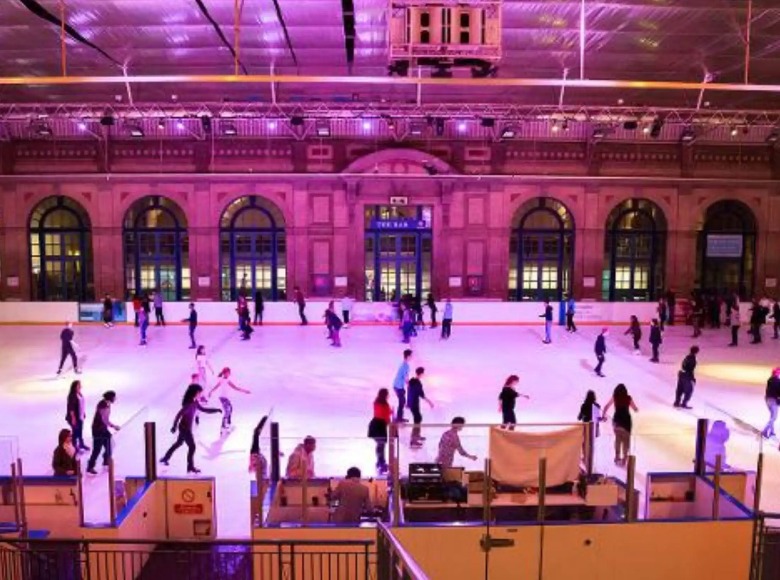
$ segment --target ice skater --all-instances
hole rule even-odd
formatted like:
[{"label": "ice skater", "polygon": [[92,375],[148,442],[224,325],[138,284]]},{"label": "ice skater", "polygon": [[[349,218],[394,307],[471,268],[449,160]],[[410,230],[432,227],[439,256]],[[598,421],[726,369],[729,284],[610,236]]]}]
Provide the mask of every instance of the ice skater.
[{"label": "ice skater", "polygon": [[411,336],[415,333],[415,328],[414,315],[412,309],[405,305],[401,305],[401,329],[403,338],[402,342],[406,344],[410,343]]},{"label": "ice skater", "polygon": [[376,464],[376,468],[380,474],[385,474],[388,470],[388,466],[385,452],[387,444],[388,434],[388,427],[392,419],[392,409],[389,403],[389,390],[385,388],[381,388],[378,392],[373,404],[373,416],[368,425],[368,437],[374,440],[375,444]]},{"label": "ice skater", "polygon": [[642,332],[640,324],[636,315],[631,315],[630,320],[630,325],[628,329],[624,332],[624,336],[630,334],[632,338],[633,342],[633,350],[635,355],[641,354],[639,341],[640,341],[642,336]]},{"label": "ice skater", "polygon": [[607,353],[606,342],[606,338],[608,334],[608,328],[604,327],[596,339],[594,347],[594,350],[598,363],[594,370],[596,375],[602,378],[606,376],[602,372],[602,368],[605,361],[605,354]]},{"label": "ice skater", "polygon": [[567,332],[576,332],[577,328],[575,323],[574,318],[576,311],[576,304],[575,300],[573,296],[569,296],[569,297],[566,303],[566,328]]},{"label": "ice skater", "polygon": [[305,311],[306,303],[303,293],[297,285],[294,289],[294,300],[297,304],[299,316],[301,321],[301,325],[307,325],[308,321],[305,315]]},{"label": "ice skater", "polygon": [[109,328],[113,327],[113,302],[109,294],[107,293],[104,298],[103,305],[103,320],[105,328]]},{"label": "ice skater", "polygon": [[599,437],[599,424],[602,418],[602,413],[601,406],[598,404],[596,395],[593,390],[588,390],[580,409],[577,420],[583,423],[591,423],[594,430],[594,437]]},{"label": "ice skater", "polygon": [[665,298],[661,297],[658,302],[657,311],[659,322],[660,328],[662,332],[665,330],[665,326],[668,320],[668,307]]},{"label": "ice skater", "polygon": [[543,314],[539,315],[539,317],[544,319],[545,323],[545,338],[543,341],[544,344],[551,344],[551,332],[553,320],[553,308],[550,304],[549,300],[545,300],[544,304],[545,306],[545,310]]},{"label": "ice skater", "polygon": [[59,366],[56,374],[60,375],[67,356],[71,358],[73,369],[76,374],[80,374],[77,355],[75,350],[78,346],[74,339],[75,332],[74,332],[72,322],[68,321],[65,326],[60,335],[61,345],[61,356]]},{"label": "ice skater", "polygon": [[354,300],[350,296],[348,291],[341,299],[341,308],[343,320],[343,328],[349,328],[351,321],[351,317],[352,309],[354,304]]},{"label": "ice skater", "polygon": [[119,426],[111,422],[110,417],[112,407],[116,400],[116,393],[113,391],[106,391],[103,395],[101,400],[96,407],[92,423],[93,449],[87,465],[87,472],[96,476],[95,466],[97,459],[102,449],[103,452],[103,465],[107,466],[112,458],[112,438],[110,430],[120,431]]},{"label": "ice skater", "polygon": [[649,338],[652,349],[652,355],[651,362],[658,363],[659,361],[659,348],[663,341],[661,327],[658,319],[652,319]]},{"label": "ice skater", "polygon": [[679,408],[692,409],[688,404],[692,396],[696,382],[695,373],[695,369],[697,365],[697,359],[696,357],[699,352],[699,346],[692,346],[688,354],[685,358],[682,363],[681,369],[678,373],[678,379],[674,407]]},{"label": "ice skater", "polygon": [[257,290],[255,293],[255,301],[254,322],[255,326],[256,324],[263,325],[264,303],[263,295],[261,290]]},{"label": "ice skater", "polygon": [[138,313],[139,330],[140,338],[139,346],[147,346],[147,332],[149,324],[149,316],[145,308],[142,308]]},{"label": "ice skater", "polygon": [[517,422],[515,411],[517,398],[520,397],[530,400],[530,396],[526,394],[517,391],[517,386],[519,383],[519,377],[516,375],[510,375],[506,380],[503,387],[498,396],[499,404],[499,409],[502,414],[502,422],[501,427],[513,431]]},{"label": "ice skater", "polygon": [[269,417],[269,415],[263,416],[254,429],[250,449],[249,472],[255,474],[259,474],[260,480],[264,482],[268,475],[268,463],[267,459],[262,453],[260,446],[260,438],[265,425]]},{"label": "ice skater", "polygon": [[453,306],[450,298],[446,298],[443,314],[442,323],[441,339],[447,340],[451,337],[451,333],[453,318]]},{"label": "ice skater", "polygon": [[477,459],[476,455],[469,454],[463,447],[458,433],[463,429],[466,421],[463,417],[458,416],[452,419],[450,428],[442,434],[439,442],[436,460],[443,468],[452,468],[456,452],[462,456],[467,458],[473,461]]},{"label": "ice skater", "polygon": [[73,443],[77,452],[90,450],[90,448],[84,444],[83,431],[84,421],[86,417],[86,410],[85,401],[81,391],[81,382],[75,379],[71,384],[67,398],[66,415],[66,420],[71,428],[73,437]]},{"label": "ice skater", "polygon": [[436,317],[438,310],[435,300],[432,293],[427,294],[426,304],[430,312],[431,319],[431,323],[430,328],[437,328],[437,321]]},{"label": "ice skater", "polygon": [[341,348],[340,334],[340,330],[342,326],[342,321],[335,312],[335,306],[333,301],[331,301],[328,308],[325,312],[326,323],[329,330],[329,338],[331,341],[331,346]]},{"label": "ice skater", "polygon": [[164,316],[163,307],[163,298],[162,293],[157,289],[154,294],[153,300],[154,310],[155,310],[156,326],[165,326],[166,324]]},{"label": "ice skater", "polygon": [[207,357],[206,350],[204,345],[199,345],[197,348],[195,357],[197,373],[199,378],[198,384],[204,388],[208,388],[207,373],[208,372],[215,376],[214,370]]},{"label": "ice skater", "polygon": [[731,312],[729,318],[731,334],[731,343],[727,346],[732,347],[737,347],[738,345],[739,331],[741,323],[741,318],[739,302],[737,300],[732,306]]},{"label": "ice skater", "polygon": [[766,438],[770,438],[775,436],[775,424],[778,412],[778,406],[780,403],[780,368],[775,368],[767,382],[765,394],[765,400],[769,413],[769,419],[765,427],[762,431],[762,436]]},{"label": "ice skater", "polygon": [[415,376],[409,380],[407,394],[407,406],[412,414],[414,423],[410,440],[410,447],[421,447],[426,438],[421,435],[421,426],[423,419],[420,408],[420,403],[422,399],[428,404],[430,408],[434,407],[433,403],[426,397],[423,387],[421,379],[425,372],[424,367],[417,367],[415,370]]},{"label": "ice skater", "polygon": [[619,466],[625,466],[630,449],[630,442],[632,427],[632,423],[631,410],[638,412],[639,410],[629,394],[625,385],[621,383],[617,385],[613,392],[613,396],[606,405],[603,412],[604,417],[607,418],[609,409],[614,405],[615,409],[614,415],[612,421],[615,438],[615,464]]},{"label": "ice skater", "polygon": [[773,339],[777,339],[780,338],[780,303],[776,298],[773,302],[771,318],[773,319]]},{"label": "ice skater", "polygon": [[233,407],[229,397],[230,393],[230,389],[246,394],[251,394],[250,390],[242,388],[238,386],[230,380],[231,370],[229,367],[224,367],[217,376],[217,380],[214,387],[208,392],[207,399],[216,391],[219,391],[218,396],[220,402],[222,406],[223,414],[221,427],[221,431],[232,430],[232,419]]},{"label": "ice skater", "polygon": [[198,324],[198,314],[195,308],[194,303],[189,303],[189,314],[188,318],[183,321],[188,322],[188,331],[191,344],[189,347],[191,350],[196,348],[195,334]]},{"label": "ice skater", "polygon": [[251,325],[251,322],[249,306],[247,298],[240,294],[238,302],[238,312],[240,324],[240,329],[242,333],[242,340],[246,341],[251,339],[251,335],[254,331]]},{"label": "ice skater", "polygon": [[159,462],[167,466],[174,452],[185,443],[188,449],[187,456],[187,473],[201,473],[194,465],[194,456],[196,447],[193,435],[193,425],[198,411],[211,414],[216,413],[222,413],[222,409],[203,407],[199,400],[203,391],[201,385],[190,384],[182,400],[182,406],[175,417],[171,432],[175,434],[178,428],[178,438]]},{"label": "ice skater", "polygon": [[404,419],[404,411],[406,404],[406,390],[410,372],[410,363],[413,353],[412,349],[407,349],[403,351],[403,361],[399,367],[393,382],[393,387],[398,400],[398,405],[396,411],[396,423],[408,422]]}]

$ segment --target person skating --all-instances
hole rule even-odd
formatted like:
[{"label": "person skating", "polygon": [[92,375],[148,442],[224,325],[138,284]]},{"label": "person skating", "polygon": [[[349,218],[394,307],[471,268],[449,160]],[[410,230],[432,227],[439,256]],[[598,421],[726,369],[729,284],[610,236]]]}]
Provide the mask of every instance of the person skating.
[{"label": "person skating", "polygon": [[451,333],[453,318],[453,306],[450,298],[447,298],[445,302],[443,313],[442,324],[441,339],[447,340],[451,337]]},{"label": "person skating", "polygon": [[264,300],[263,295],[261,290],[257,290],[255,293],[255,297],[254,324],[256,325],[258,324],[262,326],[263,324],[264,304]]},{"label": "person skating", "polygon": [[659,361],[659,348],[663,341],[661,328],[658,319],[652,319],[649,338],[652,349],[652,355],[651,362],[658,363]]},{"label": "person skating", "polygon": [[421,434],[421,426],[423,418],[420,408],[420,403],[423,399],[432,409],[434,404],[426,397],[421,380],[425,370],[422,366],[415,369],[415,376],[410,379],[408,383],[407,398],[407,406],[412,414],[414,423],[411,435],[410,444],[413,447],[420,447],[425,439]]},{"label": "person skating", "polygon": [[392,419],[392,409],[389,403],[389,391],[385,388],[381,388],[378,392],[373,404],[373,416],[368,426],[368,437],[374,440],[375,444],[376,464],[377,469],[380,474],[387,473],[388,469],[385,452],[388,438],[388,427]]},{"label": "person skating", "polygon": [[93,447],[91,455],[88,461],[87,472],[94,475],[98,473],[95,470],[95,465],[100,452],[103,451],[103,465],[107,467],[112,457],[112,438],[110,429],[117,431],[121,430],[119,426],[111,422],[110,417],[112,407],[116,400],[116,393],[113,391],[106,391],[103,395],[101,400],[96,407],[92,425]]},{"label": "person skating", "polygon": [[692,346],[688,354],[683,361],[681,369],[678,373],[678,379],[674,407],[689,409],[693,408],[688,405],[692,395],[696,381],[695,374],[695,369],[697,365],[697,355],[699,351],[699,346]]},{"label": "person skating", "polygon": [[207,373],[208,372],[215,376],[215,372],[209,361],[206,353],[206,349],[204,345],[199,345],[197,348],[195,357],[197,373],[199,378],[199,384],[204,388],[208,388]]},{"label": "person skating", "polygon": [[260,438],[265,425],[269,416],[267,415],[262,417],[254,429],[250,449],[249,472],[256,475],[259,473],[261,482],[265,482],[268,475],[268,463],[267,459],[262,453],[260,445]]},{"label": "person skating", "polygon": [[659,323],[660,328],[662,333],[665,329],[665,326],[668,320],[668,307],[665,298],[661,297],[658,302],[657,311]]},{"label": "person skating", "polygon": [[666,293],[665,298],[666,304],[668,308],[668,324],[673,327],[675,323],[676,309],[676,294],[673,290],[669,289]]},{"label": "person skating", "polygon": [[773,302],[771,318],[773,319],[773,339],[777,339],[780,338],[780,303],[777,299]]},{"label": "person skating", "polygon": [[335,312],[335,308],[332,300],[329,307],[325,312],[326,322],[329,329],[329,337],[331,341],[331,346],[341,348],[340,333],[343,324],[341,320]]},{"label": "person skating", "polygon": [[305,311],[306,303],[303,293],[297,285],[294,289],[294,301],[296,302],[301,323],[301,325],[307,325],[308,321],[305,315]]},{"label": "person skating", "polygon": [[189,347],[191,350],[196,348],[195,334],[198,324],[198,315],[194,303],[189,303],[189,317],[184,321],[188,322],[188,332],[191,343]]},{"label": "person skating", "polygon": [[636,315],[631,315],[630,320],[630,325],[628,329],[624,332],[624,336],[630,334],[633,341],[633,351],[635,355],[639,355],[641,353],[640,348],[640,341],[642,336],[642,332],[640,324]]},{"label": "person skating", "polygon": [[411,301],[411,305],[414,315],[414,327],[421,327],[424,331],[425,329],[422,301],[420,296],[416,295]]},{"label": "person skating", "polygon": [[107,292],[103,301],[103,320],[105,328],[109,328],[113,326],[113,302],[109,294]]},{"label": "person skating", "polygon": [[173,454],[181,445],[186,444],[188,449],[187,456],[187,473],[201,473],[194,465],[194,456],[196,449],[193,433],[193,426],[197,412],[202,412],[211,414],[222,413],[222,409],[203,407],[199,400],[204,389],[198,384],[190,384],[183,398],[181,408],[176,415],[170,432],[176,434],[178,428],[178,438],[161,459],[161,463],[167,466]]},{"label": "person skating", "polygon": [[75,350],[78,346],[74,339],[75,332],[74,332],[72,322],[68,321],[65,326],[60,335],[61,345],[61,356],[59,366],[56,374],[60,375],[67,356],[71,358],[73,369],[77,375],[81,372],[79,368],[77,355]]},{"label": "person skating", "polygon": [[55,476],[59,477],[76,475],[77,468],[76,449],[73,442],[71,431],[67,429],[62,429],[59,434],[58,445],[55,449],[52,456],[52,468]]},{"label": "person skating", "polygon": [[238,300],[238,312],[240,324],[240,329],[242,333],[241,340],[251,340],[251,335],[254,331],[251,325],[250,311],[248,302],[245,296],[241,294]]},{"label": "person skating", "polygon": [[780,368],[775,368],[767,382],[765,394],[765,400],[769,413],[769,419],[765,427],[762,431],[762,436],[766,438],[770,438],[775,436],[775,424],[778,412],[778,406],[780,403]]},{"label": "person skating", "polygon": [[66,421],[72,429],[72,439],[77,452],[90,450],[90,448],[84,444],[83,431],[84,421],[86,417],[86,410],[85,401],[81,391],[81,382],[75,379],[71,384],[67,398],[66,413]]},{"label": "person skating", "polygon": [[704,310],[704,301],[702,295],[697,292],[692,292],[692,314],[693,338],[698,338],[701,334],[701,328],[703,324]]},{"label": "person skating", "polygon": [[134,314],[134,326],[137,327],[139,326],[139,320],[138,315],[142,308],[142,300],[140,296],[136,293],[133,297],[132,302]]},{"label": "person skating", "polygon": [[499,409],[502,414],[502,428],[506,429],[513,430],[517,422],[515,410],[516,406],[516,401],[519,396],[529,400],[531,396],[517,391],[517,386],[519,383],[519,377],[516,375],[510,375],[506,380],[498,396],[499,404]]},{"label": "person skating", "polygon": [[351,312],[354,304],[354,300],[349,296],[349,293],[346,293],[341,300],[341,307],[343,319],[343,324],[344,328],[349,328],[350,323],[351,319]]},{"label": "person skating", "polygon": [[575,324],[574,319],[576,311],[576,305],[575,300],[573,296],[569,296],[569,297],[566,303],[566,328],[567,332],[576,332],[577,328]]},{"label": "person skating", "polygon": [[232,417],[233,407],[229,397],[231,389],[246,394],[251,394],[250,390],[242,388],[238,386],[230,380],[231,369],[225,366],[217,376],[217,381],[212,389],[208,393],[207,398],[210,398],[213,393],[218,391],[218,397],[222,407],[223,412],[221,428],[221,432],[232,428]]},{"label": "person skating", "polygon": [[147,332],[149,324],[149,316],[145,308],[142,308],[138,313],[139,330],[140,338],[139,346],[147,346]]},{"label": "person skating", "polygon": [[752,336],[751,344],[760,344],[762,341],[762,332],[761,332],[763,308],[758,300],[754,298],[750,313],[750,333]]},{"label": "person skating", "polygon": [[402,342],[405,344],[409,344],[412,335],[415,334],[415,329],[414,314],[411,308],[403,305],[401,307],[401,320]]},{"label": "person skating", "polygon": [[584,423],[590,423],[593,425],[594,433],[594,437],[599,437],[599,424],[602,418],[602,413],[601,406],[598,404],[596,395],[593,390],[589,390],[586,395],[585,399],[581,405],[577,420]]},{"label": "person skating", "polygon": [[399,367],[393,382],[393,387],[398,400],[398,405],[396,411],[396,423],[408,422],[404,419],[404,411],[406,404],[406,390],[410,372],[410,362],[412,357],[413,351],[409,349],[403,350],[403,361]]},{"label": "person skating", "polygon": [[450,428],[442,434],[439,443],[436,463],[440,464],[443,468],[452,468],[456,452],[462,456],[467,458],[473,461],[477,459],[476,455],[469,454],[463,447],[460,440],[459,433],[463,428],[465,424],[465,419],[459,416],[452,419]]},{"label": "person skating", "polygon": [[430,312],[431,322],[430,328],[432,329],[437,327],[437,321],[436,317],[438,310],[435,300],[431,292],[427,294],[426,304]]},{"label": "person skating", "polygon": [[731,334],[731,343],[727,346],[734,347],[738,347],[738,335],[741,323],[741,316],[739,302],[735,302],[732,306],[731,312],[729,318]]},{"label": "person skating", "polygon": [[605,355],[607,351],[606,344],[606,338],[608,334],[608,328],[604,327],[596,339],[594,347],[594,350],[598,363],[594,370],[596,375],[602,377],[606,376],[602,372],[602,368],[605,361]]},{"label": "person skating", "polygon": [[615,464],[621,466],[625,467],[630,449],[630,442],[632,427],[632,419],[630,411],[638,412],[639,410],[627,390],[624,384],[618,384],[614,390],[612,397],[604,408],[603,416],[607,418],[608,411],[614,404],[615,410],[612,421],[615,438]]},{"label": "person skating", "polygon": [[549,300],[545,300],[544,304],[545,306],[545,310],[543,314],[539,315],[539,317],[544,319],[545,323],[545,338],[543,341],[544,344],[551,344],[551,332],[553,321],[553,308],[550,303]]},{"label": "person skating", "polygon": [[155,310],[156,326],[165,326],[166,324],[163,309],[163,298],[162,293],[157,289],[154,294],[153,300],[154,310]]}]

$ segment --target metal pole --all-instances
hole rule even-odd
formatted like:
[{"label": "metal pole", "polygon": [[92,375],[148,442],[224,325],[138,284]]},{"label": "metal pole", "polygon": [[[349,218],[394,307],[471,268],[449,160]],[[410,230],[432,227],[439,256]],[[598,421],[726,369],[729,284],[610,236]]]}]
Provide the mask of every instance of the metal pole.
[{"label": "metal pole", "polygon": [[155,481],[157,477],[156,446],[156,424],[153,422],[144,422],[144,429],[145,455],[146,471],[145,475],[147,483]]},{"label": "metal pole", "polygon": [[262,472],[262,463],[258,460],[255,474],[258,498],[258,509],[257,513],[258,523],[258,527],[264,527],[264,510],[265,484],[264,475]]},{"label": "metal pole", "polygon": [[61,61],[61,70],[62,76],[67,76],[67,57],[66,28],[66,17],[65,0],[60,0],[59,4],[60,10],[60,39]]},{"label": "metal pole", "polygon": [[302,515],[303,525],[305,526],[308,521],[308,462],[306,458],[303,458],[302,461],[303,471],[301,483],[302,489]]},{"label": "metal pole", "polygon": [[280,448],[279,425],[277,422],[272,422],[271,425],[270,435],[271,439],[270,443],[271,463],[271,482],[278,482],[280,478],[280,464],[279,460],[280,454]]},{"label": "metal pole", "polygon": [[545,518],[546,485],[546,457],[540,457],[539,462],[539,482],[538,505],[537,522],[544,522]]},{"label": "metal pole", "polygon": [[626,499],[627,504],[626,511],[626,522],[631,523],[635,521],[637,516],[635,507],[636,505],[635,479],[636,471],[636,457],[633,455],[629,455],[627,465],[627,471],[626,486],[627,484]]},{"label": "metal pole", "polygon": [[761,493],[762,489],[763,467],[764,459],[763,451],[760,451],[758,455],[755,483],[755,488],[753,506],[753,510],[755,514],[758,514],[760,510]]},{"label": "metal pole", "polygon": [[750,67],[751,45],[752,15],[753,0],[748,0],[746,29],[745,42],[744,83],[749,84],[749,71]]},{"label": "metal pole", "polygon": [[82,465],[80,460],[77,460],[76,464],[77,490],[77,498],[79,510],[79,523],[82,528],[85,522],[84,515],[84,506],[83,483],[83,470]]},{"label": "metal pole", "polygon": [[715,460],[715,470],[713,482],[714,488],[712,510],[712,520],[719,520],[719,507],[721,491],[721,481],[722,457],[719,453]]},{"label": "metal pole", "polygon": [[17,471],[19,490],[19,496],[20,518],[22,535],[26,537],[28,530],[28,523],[26,517],[26,505],[24,483],[23,466],[21,458],[17,458],[16,462],[17,464]]},{"label": "metal pole", "polygon": [[109,497],[110,519],[110,523],[112,527],[116,527],[116,506],[115,483],[114,461],[112,457],[108,464],[108,475]]},{"label": "metal pole", "polygon": [[394,422],[389,425],[389,450],[390,468],[392,491],[392,504],[391,525],[395,526],[399,526],[401,522],[401,510],[400,469],[397,444],[399,440],[398,428]]},{"label": "metal pole", "polygon": [[706,471],[705,453],[706,451],[706,440],[708,429],[708,419],[698,419],[697,424],[695,453],[694,464],[694,473],[699,476],[703,476]]},{"label": "metal pole", "polygon": [[585,79],[585,59],[586,37],[586,0],[581,0],[580,13],[579,47],[580,65],[580,79]]},{"label": "metal pole", "polygon": [[595,449],[595,423],[589,422],[584,424],[584,456],[586,475],[591,476],[593,472]]},{"label": "metal pole", "polygon": [[488,527],[492,519],[491,491],[492,487],[491,472],[491,461],[489,457],[484,460],[484,473],[482,497],[483,509],[483,521]]},{"label": "metal pole", "polygon": [[10,466],[11,470],[11,489],[13,497],[14,517],[17,529],[21,529],[22,522],[21,520],[19,498],[20,494],[19,489],[19,481],[17,475],[17,470],[16,463],[12,462]]}]

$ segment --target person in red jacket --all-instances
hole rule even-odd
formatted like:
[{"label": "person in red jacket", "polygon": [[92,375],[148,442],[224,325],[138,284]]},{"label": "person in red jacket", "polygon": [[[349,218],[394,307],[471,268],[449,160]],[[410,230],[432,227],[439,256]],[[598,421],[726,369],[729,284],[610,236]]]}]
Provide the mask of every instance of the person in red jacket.
[{"label": "person in red jacket", "polygon": [[385,449],[387,444],[388,432],[388,426],[392,420],[392,414],[393,412],[388,400],[389,391],[386,387],[379,390],[373,406],[373,417],[368,426],[368,437],[374,439],[376,446],[375,450],[377,459],[376,466],[380,474],[386,473],[388,470],[385,454]]}]

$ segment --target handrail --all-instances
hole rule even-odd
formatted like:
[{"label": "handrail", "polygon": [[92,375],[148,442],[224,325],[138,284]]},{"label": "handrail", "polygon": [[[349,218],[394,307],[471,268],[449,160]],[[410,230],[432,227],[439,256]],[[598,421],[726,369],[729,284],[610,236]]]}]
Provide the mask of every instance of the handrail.
[{"label": "handrail", "polygon": [[400,555],[401,560],[412,580],[428,580],[428,576],[417,563],[413,556],[409,554],[393,534],[391,529],[386,526],[383,522],[378,522],[377,527],[378,533],[389,542],[391,547],[394,552]]},{"label": "handrail", "polygon": [[186,541],[138,539],[119,539],[51,538],[27,538],[23,539],[11,538],[2,538],[0,544],[23,544],[29,547],[40,545],[87,544],[97,546],[101,545],[114,546],[118,545],[159,546],[185,546],[189,549],[198,549],[202,547],[221,546],[285,546],[289,545],[304,546],[352,546],[369,547],[376,544],[375,540],[366,539],[346,540],[325,540],[295,539],[275,540],[271,539],[243,540],[239,539],[233,540],[226,539],[218,540],[195,539]]}]

